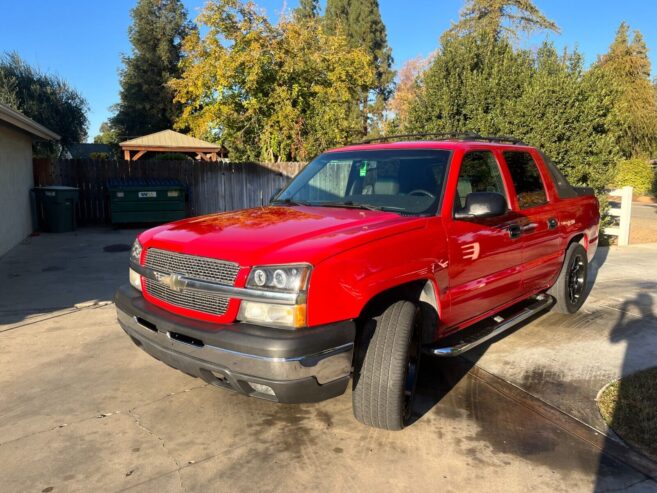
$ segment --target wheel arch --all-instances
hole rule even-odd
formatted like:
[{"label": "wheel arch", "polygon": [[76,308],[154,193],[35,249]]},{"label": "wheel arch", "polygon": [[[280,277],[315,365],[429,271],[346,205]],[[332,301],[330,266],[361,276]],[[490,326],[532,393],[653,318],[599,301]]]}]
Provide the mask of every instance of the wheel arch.
[{"label": "wheel arch", "polygon": [[571,237],[566,246],[565,251],[569,248],[572,243],[580,243],[584,248],[584,249],[588,251],[589,242],[588,239],[587,235],[583,233],[579,233]]},{"label": "wheel arch", "polygon": [[564,264],[566,261],[566,254],[568,250],[573,243],[580,243],[588,253],[588,239],[585,233],[577,233],[569,238],[563,247],[563,259],[560,270],[552,276],[548,285],[548,289],[552,288],[558,279]]},{"label": "wheel arch", "polygon": [[407,300],[416,303],[422,313],[422,330],[421,339],[423,343],[433,342],[442,311],[436,283],[430,279],[417,279],[385,289],[372,296],[363,307],[359,315],[357,326],[363,326],[364,322],[379,315],[391,304],[399,300]]}]

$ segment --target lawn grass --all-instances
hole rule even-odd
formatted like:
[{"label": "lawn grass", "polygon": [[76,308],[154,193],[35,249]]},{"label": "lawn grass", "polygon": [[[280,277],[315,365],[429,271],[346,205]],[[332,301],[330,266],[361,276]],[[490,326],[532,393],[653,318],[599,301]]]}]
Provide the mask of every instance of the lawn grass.
[{"label": "lawn grass", "polygon": [[657,367],[633,374],[622,379],[611,383],[603,389],[598,399],[598,406],[603,417],[610,427],[629,444],[638,448],[653,459],[657,460]]}]

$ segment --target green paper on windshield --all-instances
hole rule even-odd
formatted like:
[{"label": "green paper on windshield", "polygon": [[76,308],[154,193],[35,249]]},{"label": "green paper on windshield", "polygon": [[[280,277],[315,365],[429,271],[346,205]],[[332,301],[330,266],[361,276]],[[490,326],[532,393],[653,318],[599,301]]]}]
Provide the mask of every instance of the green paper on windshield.
[{"label": "green paper on windshield", "polygon": [[361,177],[365,177],[367,173],[368,164],[367,162],[363,162],[360,166],[359,175]]}]

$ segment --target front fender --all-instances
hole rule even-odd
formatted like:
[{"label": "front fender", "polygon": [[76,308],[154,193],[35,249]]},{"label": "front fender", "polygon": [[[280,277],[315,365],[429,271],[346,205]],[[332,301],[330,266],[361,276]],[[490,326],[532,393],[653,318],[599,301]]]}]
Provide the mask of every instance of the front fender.
[{"label": "front fender", "polygon": [[397,286],[416,281],[430,281],[435,297],[435,306],[440,315],[442,294],[438,287],[447,285],[447,242],[439,218],[429,218],[425,227],[387,237],[335,255],[315,266],[311,280],[308,297],[308,323],[312,326],[334,321],[353,319],[357,318],[369,301],[378,295]]}]

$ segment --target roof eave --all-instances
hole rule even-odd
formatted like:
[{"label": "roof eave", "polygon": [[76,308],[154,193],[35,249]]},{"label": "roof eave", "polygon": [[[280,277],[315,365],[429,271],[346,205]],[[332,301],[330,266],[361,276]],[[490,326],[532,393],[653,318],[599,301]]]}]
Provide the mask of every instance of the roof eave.
[{"label": "roof eave", "polygon": [[120,146],[123,150],[132,151],[138,151],[143,150],[148,151],[171,152],[221,152],[221,147],[190,147],[168,146],[160,146],[138,145],[126,145],[121,142]]},{"label": "roof eave", "polygon": [[38,139],[47,141],[56,140],[60,140],[60,136],[42,125],[27,117],[21,113],[5,105],[0,103],[0,120],[27,132]]}]

